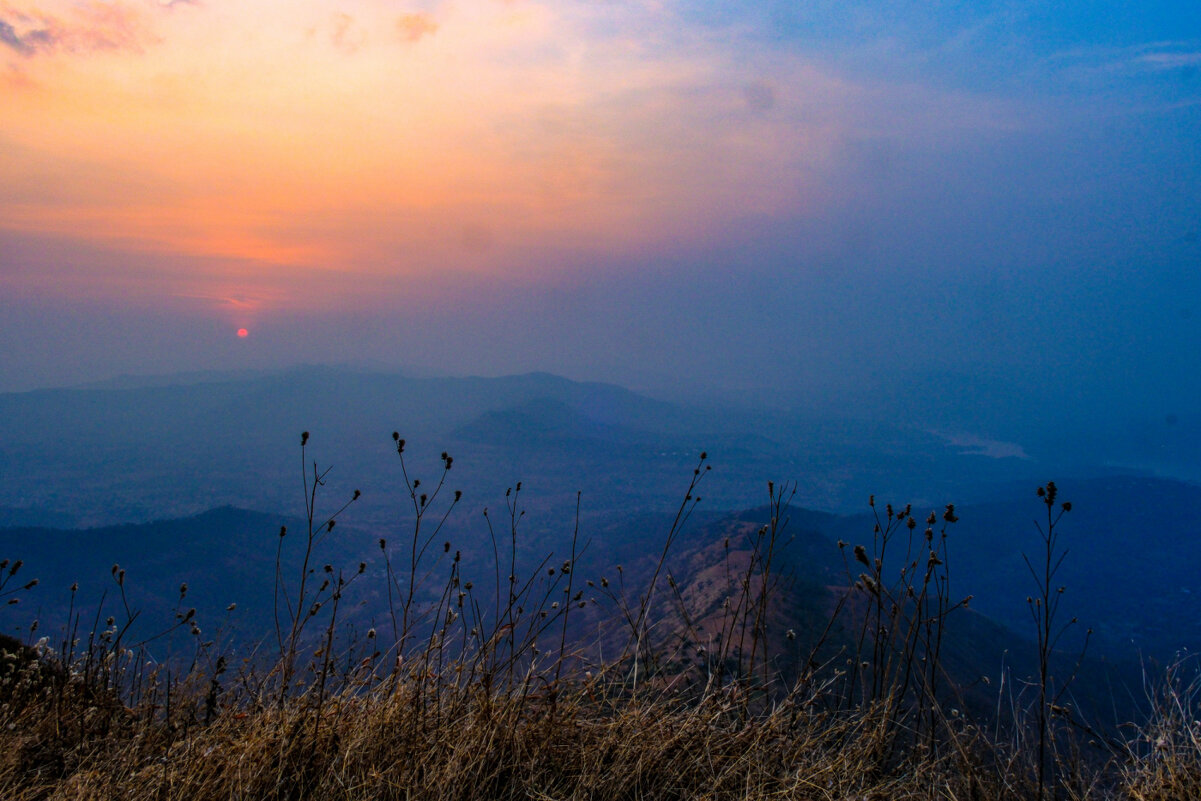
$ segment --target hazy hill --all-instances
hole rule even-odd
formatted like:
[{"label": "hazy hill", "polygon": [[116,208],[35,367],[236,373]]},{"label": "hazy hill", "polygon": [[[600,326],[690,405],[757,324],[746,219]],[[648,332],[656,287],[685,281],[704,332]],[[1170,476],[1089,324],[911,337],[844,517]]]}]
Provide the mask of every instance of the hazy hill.
[{"label": "hazy hill", "polygon": [[1046,473],[1051,465],[1014,455],[1021,447],[983,448],[921,429],[845,418],[820,418],[798,412],[689,407],[654,400],[612,385],[576,382],[541,373],[495,378],[435,378],[314,366],[269,374],[189,375],[76,388],[0,394],[0,506],[41,509],[90,526],[194,514],[219,505],[288,510],[300,508],[298,434],[306,429],[314,434],[309,459],[332,466],[330,493],[364,491],[358,522],[367,527],[389,525],[397,516],[399,471],[390,436],[394,429],[407,439],[411,469],[428,478],[444,449],[456,456],[454,481],[477,509],[498,503],[505,489],[521,480],[530,490],[528,501],[563,522],[580,490],[589,511],[669,510],[701,451],[708,450],[715,471],[705,490],[712,508],[739,509],[761,502],[766,479],[799,481],[798,499],[806,506],[846,512],[860,508],[869,493],[918,496],[931,502],[987,496],[996,484]]}]

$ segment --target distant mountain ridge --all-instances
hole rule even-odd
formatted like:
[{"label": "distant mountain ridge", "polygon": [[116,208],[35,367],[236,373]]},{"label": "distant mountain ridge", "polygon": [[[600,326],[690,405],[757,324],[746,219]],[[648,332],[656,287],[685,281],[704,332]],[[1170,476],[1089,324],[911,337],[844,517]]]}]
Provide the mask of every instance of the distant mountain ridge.
[{"label": "distant mountain ridge", "polygon": [[686,407],[649,398],[614,385],[577,382],[544,373],[491,378],[432,378],[351,368],[307,367],[273,373],[233,373],[116,381],[113,385],[0,394],[0,506],[47,509],[87,525],[188,515],[223,503],[249,508],[296,508],[298,432],[312,431],[312,458],[337,467],[330,479],[344,491],[360,488],[374,521],[383,525],[393,507],[397,463],[389,435],[395,430],[408,440],[411,462],[425,475],[444,449],[455,453],[458,486],[483,507],[518,479],[541,490],[535,496],[558,508],[579,490],[595,498],[625,493],[622,504],[647,509],[670,509],[675,488],[703,449],[712,454],[715,473],[707,493],[712,503],[733,510],[757,503],[765,479],[798,481],[805,506],[851,512],[870,492],[938,498],[987,495],[987,487],[1044,473],[1050,467],[1035,460],[997,459],[964,450],[923,430],[855,420],[816,420],[800,413]]}]

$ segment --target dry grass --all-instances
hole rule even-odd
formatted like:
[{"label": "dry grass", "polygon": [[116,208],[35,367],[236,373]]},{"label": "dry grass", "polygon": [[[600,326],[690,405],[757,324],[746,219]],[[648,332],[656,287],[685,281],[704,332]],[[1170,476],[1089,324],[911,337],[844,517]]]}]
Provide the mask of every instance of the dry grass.
[{"label": "dry grass", "polygon": [[[988,786],[977,767],[963,762],[969,751],[897,756],[888,716],[874,709],[835,714],[800,710],[790,701],[756,713],[730,691],[694,697],[604,697],[600,680],[564,683],[555,694],[489,696],[477,685],[458,688],[447,682],[435,697],[428,684],[408,680],[335,696],[317,708],[303,695],[283,707],[222,714],[203,726],[185,712],[170,722],[155,714],[92,705],[68,693],[66,710],[55,710],[49,692],[6,719],[0,738],[0,793],[4,798],[157,799],[574,799],[707,798],[716,799],[1001,798],[1001,788]],[[961,742],[972,743],[967,730],[955,734]]]},{"label": "dry grass", "polygon": [[[309,799],[327,801],[358,799],[795,799],[837,801],[928,799],[1201,799],[1201,731],[1198,682],[1185,682],[1179,665],[1155,693],[1155,714],[1106,760],[1087,760],[1069,728],[1052,730],[1052,785],[1039,787],[1037,718],[1016,713],[1007,726],[978,727],[952,708],[956,691],[940,665],[942,621],[965,603],[947,595],[945,531],[918,533],[909,509],[885,508],[869,549],[857,545],[848,559],[848,589],[833,611],[854,644],[823,642],[831,624],[807,652],[836,655],[794,663],[789,677],[773,671],[770,651],[786,623],[771,603],[773,551],[787,524],[788,493],[772,487],[769,520],[735,552],[725,543],[720,574],[699,573],[711,585],[700,601],[667,570],[671,544],[688,518],[705,471],[703,454],[647,588],[629,592],[623,584],[595,583],[626,639],[614,658],[599,663],[567,636],[581,578],[574,575],[576,539],[567,562],[539,565],[525,582],[515,574],[520,489],[506,497],[505,514],[488,520],[496,561],[496,609],[483,608],[448,547],[436,547],[445,512],[433,510],[453,460],[444,453],[442,475],[428,495],[403,471],[416,519],[411,541],[385,554],[392,632],[359,637],[345,631],[338,609],[364,571],[308,570],[315,546],[332,531],[334,518],[316,514],[322,471],[306,472],[305,572],[289,578],[276,560],[276,637],[272,657],[238,659],[197,648],[187,665],[152,665],[142,644],[126,641],[134,611],[81,638],[65,636],[57,650],[0,639],[0,799],[29,799]],[[167,635],[198,635],[193,612],[181,608]],[[415,589],[441,559],[450,577],[431,593]],[[889,574],[883,555],[890,543],[906,555],[899,575]],[[0,575],[0,594],[17,592],[16,567]],[[124,573],[114,566],[112,575],[123,600]],[[393,435],[403,464],[404,441]]]}]

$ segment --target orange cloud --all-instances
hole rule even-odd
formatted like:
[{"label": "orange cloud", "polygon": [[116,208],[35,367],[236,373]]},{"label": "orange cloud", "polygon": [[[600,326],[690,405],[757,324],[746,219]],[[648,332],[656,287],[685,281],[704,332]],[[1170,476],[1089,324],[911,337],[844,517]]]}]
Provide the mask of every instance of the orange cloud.
[{"label": "orange cloud", "polygon": [[433,35],[438,29],[438,25],[426,13],[409,13],[397,18],[396,27],[402,42],[414,43],[426,36]]},{"label": "orange cloud", "polygon": [[366,42],[366,32],[358,25],[353,17],[344,13],[339,13],[333,18],[331,39],[336,48],[347,53],[353,53],[359,50]]}]

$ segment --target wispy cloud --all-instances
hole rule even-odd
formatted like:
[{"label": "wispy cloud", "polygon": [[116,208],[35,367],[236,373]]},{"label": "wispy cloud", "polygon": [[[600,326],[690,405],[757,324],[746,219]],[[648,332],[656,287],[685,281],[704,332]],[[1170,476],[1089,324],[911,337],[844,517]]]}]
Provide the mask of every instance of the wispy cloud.
[{"label": "wispy cloud", "polygon": [[52,49],[58,39],[50,28],[31,28],[22,33],[18,33],[17,29],[7,21],[0,19],[0,41],[23,56],[31,56],[40,51]]},{"label": "wispy cloud", "polygon": [[438,24],[426,13],[410,13],[400,16],[396,23],[396,29],[402,41],[409,43],[415,43],[427,36],[433,35],[438,29]]},{"label": "wispy cloud", "polygon": [[356,21],[351,15],[344,13],[339,13],[334,16],[332,23],[331,40],[335,47],[345,53],[355,53],[367,42],[367,33]]},{"label": "wispy cloud", "polygon": [[134,4],[115,2],[110,3],[92,2],[69,5],[61,14],[46,14],[29,5],[0,4],[0,42],[25,58],[60,51],[75,53],[120,50],[139,51],[154,38],[142,7]]},{"label": "wispy cloud", "polygon": [[1179,52],[1166,51],[1147,53],[1136,58],[1138,62],[1156,69],[1175,69],[1201,66],[1201,51]]}]

